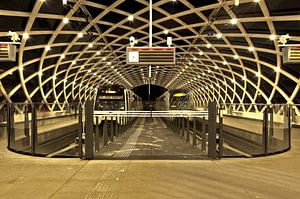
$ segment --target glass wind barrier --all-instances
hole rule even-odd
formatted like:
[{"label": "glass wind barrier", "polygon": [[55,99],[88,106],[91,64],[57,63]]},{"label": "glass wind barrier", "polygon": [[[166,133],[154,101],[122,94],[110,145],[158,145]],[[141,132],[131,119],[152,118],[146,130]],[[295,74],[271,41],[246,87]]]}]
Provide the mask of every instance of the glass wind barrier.
[{"label": "glass wind barrier", "polygon": [[78,140],[78,115],[79,107],[77,103],[71,104],[28,104],[15,103],[6,105],[7,109],[7,116],[8,124],[7,128],[8,134],[8,148],[13,151],[27,154],[52,157],[61,156],[78,157],[78,145],[75,140]]},{"label": "glass wind barrier", "polygon": [[290,149],[290,107],[289,105],[274,104],[270,105],[260,104],[224,104],[219,106],[218,123],[218,132],[221,132],[221,140],[223,148],[222,155],[224,157],[237,157],[241,156],[246,157],[252,157],[266,155],[283,152]]},{"label": "glass wind barrier", "polygon": [[207,120],[207,111],[94,111],[94,118],[93,123],[94,127],[94,146],[93,151],[94,155],[93,159],[207,159],[207,128],[201,126],[202,122]]}]

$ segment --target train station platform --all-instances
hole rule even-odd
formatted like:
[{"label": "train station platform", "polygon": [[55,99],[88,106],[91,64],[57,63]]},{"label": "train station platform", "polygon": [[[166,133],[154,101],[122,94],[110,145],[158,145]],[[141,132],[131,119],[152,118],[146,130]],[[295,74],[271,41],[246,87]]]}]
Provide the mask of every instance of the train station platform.
[{"label": "train station platform", "polygon": [[25,156],[13,153],[6,149],[6,138],[2,135],[0,146],[0,187],[0,196],[4,198],[125,198],[281,198],[294,198],[300,194],[299,185],[300,179],[299,175],[300,169],[300,129],[292,129],[292,147],[290,151],[282,154],[257,158],[230,158],[218,160],[116,160],[81,160],[73,158],[45,158]]}]

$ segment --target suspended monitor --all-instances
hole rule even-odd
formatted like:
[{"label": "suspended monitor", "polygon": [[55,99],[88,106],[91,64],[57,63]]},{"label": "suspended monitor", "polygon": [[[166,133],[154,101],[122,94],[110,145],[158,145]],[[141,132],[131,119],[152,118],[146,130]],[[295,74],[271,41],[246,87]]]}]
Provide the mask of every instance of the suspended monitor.
[{"label": "suspended monitor", "polygon": [[16,61],[16,46],[13,44],[3,43],[3,42],[1,43],[0,41],[0,61],[3,61],[12,62]]},{"label": "suspended monitor", "polygon": [[290,45],[292,46],[287,46],[282,49],[283,55],[283,63],[300,63],[300,46],[298,45],[294,45],[296,46]]},{"label": "suspended monitor", "polygon": [[127,60],[127,64],[136,65],[174,65],[176,60],[175,61],[176,55],[176,51],[174,47],[127,47],[126,52]]}]

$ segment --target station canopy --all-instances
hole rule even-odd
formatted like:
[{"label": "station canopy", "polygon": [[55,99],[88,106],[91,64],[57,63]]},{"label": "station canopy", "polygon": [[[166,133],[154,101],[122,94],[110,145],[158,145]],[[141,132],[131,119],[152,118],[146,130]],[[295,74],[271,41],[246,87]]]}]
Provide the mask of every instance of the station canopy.
[{"label": "station canopy", "polygon": [[[151,65],[151,83],[171,90],[184,89],[191,95],[196,106],[204,105],[210,100],[215,100],[221,103],[300,103],[299,82],[300,64],[283,64],[281,48],[278,41],[282,35],[289,35],[288,44],[296,44],[300,42],[300,0],[238,0],[239,5],[235,6],[235,0],[153,0],[153,47],[167,47],[167,37],[172,37],[172,47],[176,47],[176,65]],[[135,47],[149,46],[149,0],[0,0],[0,42],[9,41],[7,35],[9,31],[16,32],[20,38],[15,62],[0,62],[0,78],[1,102],[29,102],[60,103],[85,100],[93,96],[100,85],[119,84],[129,89],[149,83],[149,65],[126,65],[126,48],[130,46],[130,36],[135,38]]]}]

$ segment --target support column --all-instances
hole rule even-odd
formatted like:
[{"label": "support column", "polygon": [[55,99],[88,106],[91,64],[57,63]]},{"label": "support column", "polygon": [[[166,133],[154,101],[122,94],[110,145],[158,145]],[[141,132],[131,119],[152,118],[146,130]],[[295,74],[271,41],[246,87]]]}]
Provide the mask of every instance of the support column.
[{"label": "support column", "polygon": [[196,147],[197,146],[196,137],[197,139],[196,135],[197,131],[196,133],[196,118],[194,118],[193,121],[193,147]]},{"label": "support column", "polygon": [[216,106],[216,102],[209,102],[208,109],[209,114],[208,123],[208,157],[212,159],[217,159],[216,146],[216,113],[217,115]]},{"label": "support column", "polygon": [[201,145],[201,149],[202,151],[206,151],[206,142],[207,138],[206,133],[206,124],[205,117],[203,117],[202,120],[202,129],[201,134],[202,134],[201,138],[202,136]]},{"label": "support column", "polygon": [[31,117],[31,153],[33,156],[36,152],[37,140],[38,142],[37,135],[37,124],[36,109],[34,104],[32,104],[31,107],[32,112]]},{"label": "support column", "polygon": [[94,141],[93,136],[94,132],[93,119],[93,102],[89,100],[89,101],[86,102],[85,107],[85,159],[93,159],[94,155],[94,147],[93,143]]},{"label": "support column", "polygon": [[78,120],[78,138],[79,154],[80,158],[82,159],[84,158],[83,155],[82,147],[83,141],[82,142],[83,126],[82,115],[83,113],[81,105],[79,103],[78,107],[79,105]]},{"label": "support column", "polygon": [[95,151],[98,152],[99,152],[100,148],[100,138],[99,123],[99,119],[100,118],[96,117],[95,132]]}]

